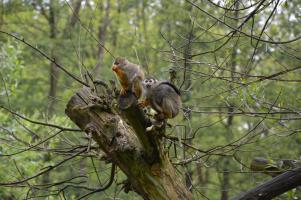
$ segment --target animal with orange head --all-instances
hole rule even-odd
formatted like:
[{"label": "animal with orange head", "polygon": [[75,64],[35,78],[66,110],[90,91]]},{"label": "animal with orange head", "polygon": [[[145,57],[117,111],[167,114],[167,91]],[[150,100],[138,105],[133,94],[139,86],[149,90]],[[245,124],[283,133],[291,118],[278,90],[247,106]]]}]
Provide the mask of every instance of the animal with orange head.
[{"label": "animal with orange head", "polygon": [[139,99],[142,93],[143,88],[142,85],[142,81],[144,78],[144,73],[140,67],[140,66],[130,62],[127,59],[123,58],[116,58],[113,64],[112,70],[115,72],[118,78],[121,85],[120,95],[124,95],[125,93],[129,91],[131,92]]}]

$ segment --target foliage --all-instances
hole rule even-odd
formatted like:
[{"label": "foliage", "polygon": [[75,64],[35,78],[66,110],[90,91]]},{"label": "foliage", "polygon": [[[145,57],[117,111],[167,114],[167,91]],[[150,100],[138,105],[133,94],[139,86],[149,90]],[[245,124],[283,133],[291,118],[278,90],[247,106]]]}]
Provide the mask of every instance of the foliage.
[{"label": "foliage", "polygon": [[[269,42],[259,41],[249,36],[259,36],[274,7],[279,1],[268,1],[262,9],[236,32],[228,26],[238,27],[256,6],[245,9],[250,3],[240,4],[239,18],[235,16],[236,12],[220,8],[222,7],[233,8],[233,1],[196,1],[197,8],[187,1],[178,0],[174,1],[134,0],[81,1],[81,7],[74,26],[69,25],[77,1],[8,0],[0,2],[0,29],[26,41],[34,47],[48,55],[57,55],[56,61],[81,80],[85,80],[85,74],[88,70],[94,76],[106,81],[116,79],[110,68],[114,58],[105,50],[99,75],[92,72],[100,61],[99,50],[101,45],[97,41],[104,39],[103,45],[115,56],[121,56],[141,65],[147,74],[154,75],[160,79],[170,79],[170,69],[174,69],[177,75],[175,84],[182,89],[183,111],[176,119],[168,121],[173,125],[179,125],[167,129],[167,135],[181,138],[195,148],[184,147],[182,143],[166,139],[165,145],[171,159],[183,178],[187,180],[190,171],[192,182],[192,191],[195,198],[220,199],[225,181],[225,170],[229,176],[228,196],[232,197],[269,179],[266,175],[250,172],[249,165],[252,159],[259,156],[274,160],[287,159],[300,159],[300,110],[301,104],[300,69],[286,71],[300,66],[300,40],[285,42],[301,36],[299,0],[280,1],[276,12],[269,21],[260,38]],[[87,138],[81,133],[73,131],[59,133],[45,143],[40,142],[57,133],[58,129],[43,126],[24,120],[8,111],[14,111],[29,119],[70,128],[77,128],[65,115],[64,110],[68,99],[83,86],[62,71],[54,78],[58,81],[56,97],[49,97],[50,83],[50,62],[34,49],[4,34],[0,34],[0,70],[1,75],[0,104],[9,110],[1,109],[0,116],[0,182],[11,182],[35,175],[41,170],[54,165],[72,155],[74,148],[89,144]],[[54,193],[66,186],[65,191],[52,196],[48,199],[77,199],[88,191],[77,186],[96,188],[103,184],[109,178],[110,168],[105,161],[98,159],[104,154],[95,147],[91,152],[67,162],[49,173],[52,184],[79,176],[63,185],[58,185],[48,188],[42,176],[25,182],[15,187],[0,187],[0,198],[24,199],[31,185],[29,196],[37,196]],[[104,199],[117,198],[141,199],[135,192],[125,194],[121,182],[127,178],[118,170],[113,186],[104,192],[93,195],[90,199]],[[104,38],[99,38],[99,31],[105,17],[105,8],[110,3],[109,24]],[[301,198],[300,190],[295,189],[277,199],[292,199]],[[56,37],[51,37],[50,9],[54,9],[55,29]],[[196,160],[181,166],[179,163],[195,156],[201,156]],[[51,98],[55,100],[54,114],[50,114],[49,102]],[[52,155],[50,160],[44,159],[48,154]],[[274,77],[268,77],[284,71],[285,72]],[[209,16],[217,16],[218,20]],[[186,139],[194,135],[192,140]],[[39,199],[47,199],[44,195]]]}]

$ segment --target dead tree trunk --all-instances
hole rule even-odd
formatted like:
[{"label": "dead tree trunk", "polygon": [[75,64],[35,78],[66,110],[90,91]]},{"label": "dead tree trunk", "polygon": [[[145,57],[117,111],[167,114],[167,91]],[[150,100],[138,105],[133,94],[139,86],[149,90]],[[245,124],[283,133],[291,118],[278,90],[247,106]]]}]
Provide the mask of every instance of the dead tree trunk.
[{"label": "dead tree trunk", "polygon": [[155,130],[151,132],[146,132],[145,129],[149,124],[149,120],[145,118],[144,114],[141,109],[137,106],[137,102],[133,94],[127,94],[125,97],[119,98],[118,103],[119,109],[115,107],[116,101],[112,98],[111,91],[97,96],[90,88],[85,88],[70,99],[66,109],[66,113],[70,118],[74,122],[83,130],[88,134],[91,134],[92,138],[96,141],[100,148],[128,177],[128,182],[125,188],[135,191],[145,199],[150,200],[160,200],[171,199],[176,200],[183,199],[187,200],[192,199],[192,195],[187,189],[176,173],[168,157],[164,151],[160,136],[164,130]]},{"label": "dead tree trunk", "polygon": [[301,167],[294,169],[286,172],[268,181],[263,184],[256,187],[256,188],[252,189],[238,197],[237,197],[232,200],[264,200],[271,199],[299,186],[301,186]]}]

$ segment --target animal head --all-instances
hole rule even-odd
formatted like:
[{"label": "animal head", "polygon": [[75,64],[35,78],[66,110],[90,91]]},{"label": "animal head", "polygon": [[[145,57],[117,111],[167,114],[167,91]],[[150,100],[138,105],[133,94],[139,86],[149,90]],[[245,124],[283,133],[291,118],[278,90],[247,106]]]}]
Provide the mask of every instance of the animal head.
[{"label": "animal head", "polygon": [[151,89],[157,82],[158,81],[154,78],[148,78],[144,79],[142,83],[143,87],[143,88],[147,89]]},{"label": "animal head", "polygon": [[128,65],[128,61],[124,58],[119,57],[117,58],[116,58],[114,63],[113,64],[112,70],[116,72],[119,70],[120,70],[124,71],[127,65]]}]

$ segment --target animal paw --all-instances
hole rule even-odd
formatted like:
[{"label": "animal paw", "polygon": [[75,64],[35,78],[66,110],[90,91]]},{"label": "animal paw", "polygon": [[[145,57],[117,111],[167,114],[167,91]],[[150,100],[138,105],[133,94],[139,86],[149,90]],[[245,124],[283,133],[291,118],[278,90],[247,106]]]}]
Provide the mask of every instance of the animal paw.
[{"label": "animal paw", "polygon": [[150,132],[154,130],[158,130],[162,128],[164,126],[164,122],[156,121],[151,123],[153,124],[152,125],[146,128],[146,132]]},{"label": "animal paw", "polygon": [[152,125],[146,128],[146,132],[150,132],[154,129],[154,125]]},{"label": "animal paw", "polygon": [[148,102],[144,100],[138,102],[138,106],[141,108],[146,108],[144,107],[148,106]]}]

